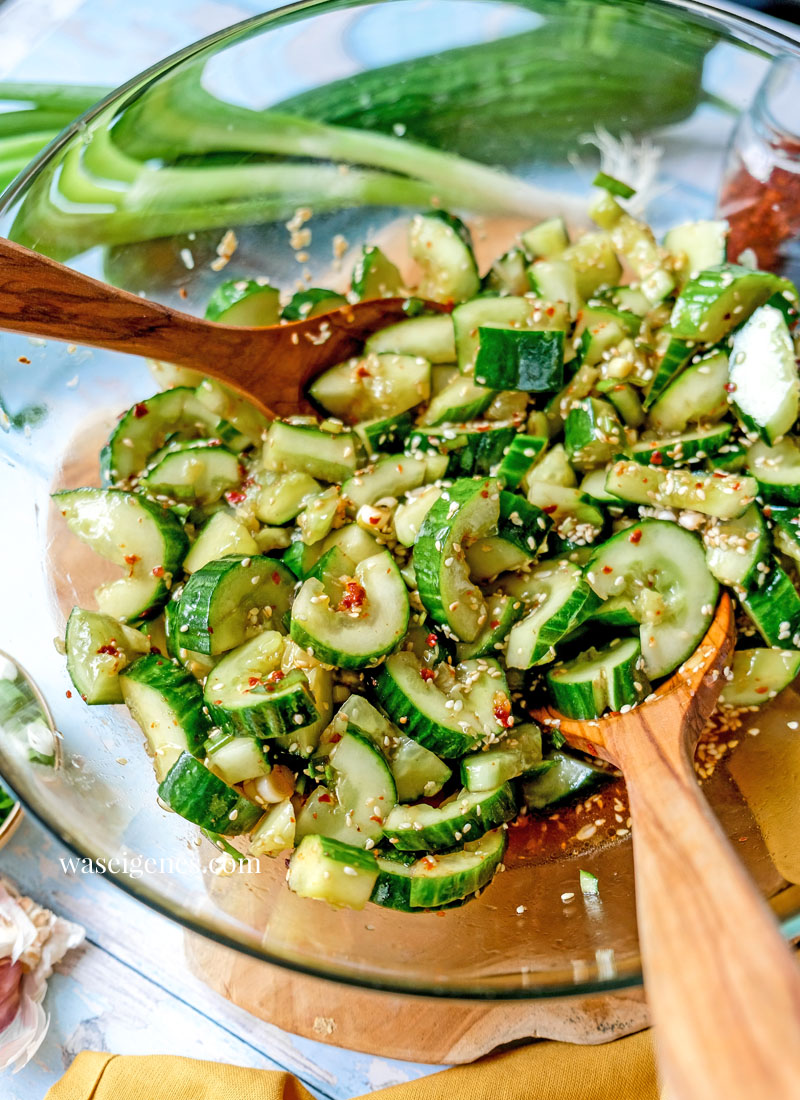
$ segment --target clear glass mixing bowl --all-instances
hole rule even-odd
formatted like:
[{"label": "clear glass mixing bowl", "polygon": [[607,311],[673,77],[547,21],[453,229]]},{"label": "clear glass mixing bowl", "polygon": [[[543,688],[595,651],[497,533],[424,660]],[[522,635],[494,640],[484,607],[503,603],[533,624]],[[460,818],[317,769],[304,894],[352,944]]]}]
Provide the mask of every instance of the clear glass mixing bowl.
[{"label": "clear glass mixing bowl", "polygon": [[[653,175],[644,214],[657,229],[713,213],[730,135],[776,55],[799,50],[788,39],[699,4],[586,0],[386,0],[380,3],[299,3],[246,22],[185,50],[134,80],[63,132],[0,203],[0,232],[84,270],[168,304],[201,314],[212,287],[225,278],[265,275],[289,290],[308,273],[313,284],[345,283],[349,264],[336,258],[347,243],[390,238],[396,221],[435,196],[471,218],[484,253],[558,195],[571,203],[586,196],[607,135],[634,134],[639,167]],[[123,708],[86,707],[74,695],[56,645],[71,606],[87,606],[104,569],[57,523],[47,495],[53,487],[98,483],[98,450],[117,414],[156,388],[144,362],[108,353],[2,335],[2,359],[0,647],[15,655],[39,683],[64,742],[57,769],[29,763],[18,742],[0,737],[0,770],[29,810],[79,855],[128,861],[112,880],[146,903],[212,939],[286,967],[365,986],[446,996],[530,998],[596,991],[640,982],[629,835],[618,837],[612,798],[597,814],[595,833],[582,844],[571,841],[571,817],[514,828],[507,871],[476,902],[440,915],[405,915],[372,907],[363,912],[340,911],[292,895],[284,886],[285,860],[263,861],[260,873],[222,877],[207,873],[214,850],[191,825],[161,809],[140,733]],[[790,690],[757,719],[759,737],[736,735],[741,744],[707,785],[709,797],[790,936],[800,934],[800,867],[797,840],[800,797],[800,742],[785,720],[800,711],[798,696]],[[452,154],[502,168],[551,195],[499,184],[440,154]],[[290,247],[286,223],[303,206],[313,210],[307,260]],[[600,903],[587,906],[576,889],[578,866],[595,872],[601,884]],[[213,261],[227,229],[234,229],[239,245],[225,269]]]}]

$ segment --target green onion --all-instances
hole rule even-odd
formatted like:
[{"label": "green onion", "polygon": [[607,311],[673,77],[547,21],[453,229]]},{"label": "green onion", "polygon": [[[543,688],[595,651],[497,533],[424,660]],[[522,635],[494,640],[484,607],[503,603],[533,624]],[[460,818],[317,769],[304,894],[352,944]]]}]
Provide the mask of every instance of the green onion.
[{"label": "green onion", "polygon": [[610,194],[626,199],[630,198],[636,194],[636,190],[625,183],[601,171],[596,176],[593,182],[594,186],[602,188]]}]

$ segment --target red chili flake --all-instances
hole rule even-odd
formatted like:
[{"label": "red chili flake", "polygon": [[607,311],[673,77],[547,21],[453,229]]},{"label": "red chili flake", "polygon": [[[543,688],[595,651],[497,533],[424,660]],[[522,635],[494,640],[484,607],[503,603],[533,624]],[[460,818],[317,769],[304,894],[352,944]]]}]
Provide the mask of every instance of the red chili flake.
[{"label": "red chili flake", "polygon": [[426,644],[430,647],[435,647],[437,644],[437,638],[434,633],[430,633],[426,639]]},{"label": "red chili flake", "polygon": [[319,796],[318,800],[319,802],[328,803],[332,802],[332,796],[328,793],[324,793]]},{"label": "red chili flake", "polygon": [[144,403],[138,403],[134,405],[133,412],[135,418],[140,419],[148,415],[149,411],[148,406]]},{"label": "red chili flake", "polygon": [[285,677],[285,673],[280,669],[275,669],[270,673],[268,677],[268,681],[272,683],[276,683],[282,681]]},{"label": "red chili flake", "polygon": [[490,627],[493,629],[498,628],[500,624],[499,620],[494,620],[490,622]]},{"label": "red chili flake", "polygon": [[605,574],[610,574],[613,572],[613,568],[607,565],[602,567],[602,572]]},{"label": "red chili flake", "polygon": [[727,393],[732,393],[736,391],[737,387],[736,383],[728,382],[724,384],[724,388]]},{"label": "red chili flake", "polygon": [[158,578],[164,577],[165,571],[163,565],[159,565],[152,569],[152,575]]},{"label": "red chili flake", "polygon": [[328,739],[330,744],[337,743],[342,740],[342,735],[338,733],[332,733]]},{"label": "red chili flake", "polygon": [[554,316],[555,312],[555,308],[552,306],[548,306],[545,310],[546,315],[551,317]]},{"label": "red chili flake", "polygon": [[378,516],[370,516],[369,519],[370,524],[375,525],[377,525],[380,521],[380,517]]},{"label": "red chili flake", "polygon": [[105,654],[115,656],[119,656],[120,652],[113,639],[110,643],[104,644],[99,647],[96,652],[99,654]]},{"label": "red chili flake", "polygon": [[420,668],[420,676],[423,681],[429,681],[433,679],[435,675],[434,671],[430,669],[426,668]]},{"label": "red chili flake", "polygon": [[478,424],[473,427],[476,432],[486,432],[490,430],[490,426],[487,424]]},{"label": "red chili flake", "polygon": [[736,481],[738,482],[733,483],[731,487],[733,491],[738,491],[740,488],[740,482]]},{"label": "red chili flake", "polygon": [[275,683],[265,683],[265,689],[267,693],[274,693],[275,689]]},{"label": "red chili flake", "polygon": [[498,691],[494,696],[493,702],[494,708],[494,716],[498,723],[505,728],[510,728],[513,724],[513,719],[511,716],[511,702],[506,694]]},{"label": "red chili flake", "polygon": [[274,584],[279,584],[281,580],[280,574],[276,571],[274,571],[271,576],[271,579]]},{"label": "red chili flake", "polygon": [[[712,477],[719,479],[724,479],[728,475],[722,471],[713,471]],[[765,512],[766,515],[766,509]]]},{"label": "red chili flake", "polygon": [[259,677],[255,676],[250,676],[248,680],[249,687],[254,687],[260,683]]},{"label": "red chili flake", "polygon": [[759,694],[763,694],[767,693],[769,689],[768,686],[765,685],[755,688],[755,693]]},{"label": "red chili flake", "polygon": [[132,566],[136,564],[140,560],[140,556],[135,554],[131,554],[129,555],[125,555],[124,560],[128,565]]},{"label": "red chili flake", "polygon": [[651,464],[657,465],[661,465],[663,462],[663,456],[660,451],[653,451],[650,457]]},{"label": "red chili flake", "polygon": [[232,505],[238,504],[245,500],[246,495],[243,491],[236,489],[230,490],[225,493],[225,498],[228,503]]},{"label": "red chili flake", "polygon": [[356,376],[359,378],[371,377],[371,372],[362,364],[358,366],[356,372]]},{"label": "red chili flake", "polygon": [[24,356],[20,356],[19,358],[18,356],[18,362],[22,364],[30,364],[31,360],[28,358]]},{"label": "red chili flake", "polygon": [[369,820],[379,824],[383,824],[383,819],[378,815],[371,815]]},{"label": "red chili flake", "polygon": [[66,698],[70,699],[71,697],[72,699],[72,694],[71,690],[66,690]]},{"label": "red chili flake", "polygon": [[762,510],[763,514],[766,518],[770,518],[772,514],[771,506],[765,505]]},{"label": "red chili flake", "polygon": [[150,649],[151,654],[161,655],[161,651],[159,647],[151,644]]},{"label": "red chili flake", "polygon": [[187,288],[181,286],[178,290],[179,297],[182,299],[186,299],[188,296]]},{"label": "red chili flake", "polygon": [[207,632],[208,634],[212,634],[215,632],[214,631],[213,627],[209,625],[207,628]]},{"label": "red chili flake", "polygon": [[543,507],[542,511],[547,514],[554,514],[557,510],[557,504],[553,504],[551,505],[547,505]]},{"label": "red chili flake", "polygon": [[488,490],[482,490],[481,493],[481,497],[485,499],[489,497],[489,494]]},{"label": "red chili flake", "polygon": [[634,544],[638,544],[642,537],[642,533],[641,529],[636,528],[629,536],[629,541]]},{"label": "red chili flake", "polygon": [[345,590],[341,600],[337,608],[340,611],[347,611],[361,608],[366,600],[366,591],[356,580],[350,580],[345,585]]}]

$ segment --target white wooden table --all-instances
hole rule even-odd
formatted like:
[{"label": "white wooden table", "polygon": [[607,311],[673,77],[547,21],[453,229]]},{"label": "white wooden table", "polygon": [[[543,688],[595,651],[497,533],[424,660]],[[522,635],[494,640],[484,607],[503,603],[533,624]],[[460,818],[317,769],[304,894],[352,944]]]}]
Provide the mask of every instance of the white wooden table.
[{"label": "white wooden table", "polygon": [[[318,1097],[347,1098],[431,1072],[435,1067],[390,1061],[330,1047],[284,1033],[237,1008],[192,977],[184,964],[183,929],[146,908],[98,875],[64,874],[59,861],[70,853],[29,817],[0,856],[0,870],[38,900],[87,928],[87,944],[68,957],[50,982],[46,1005],[51,1017],[50,1033],[34,1061],[17,1075],[1,1075],[0,1096],[5,1100],[40,1100],[81,1049],[108,1050],[123,1054],[170,1053],[260,1068],[290,1070]],[[274,6],[267,0],[85,0],[8,0],[0,5],[0,79],[63,81],[116,85],[180,47],[231,23]]]}]

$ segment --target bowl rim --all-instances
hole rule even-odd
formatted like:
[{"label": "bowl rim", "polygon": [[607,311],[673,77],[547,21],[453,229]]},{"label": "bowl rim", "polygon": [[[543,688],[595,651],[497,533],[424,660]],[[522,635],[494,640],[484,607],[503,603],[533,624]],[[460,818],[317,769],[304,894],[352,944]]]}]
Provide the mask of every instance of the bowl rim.
[{"label": "bowl rim", "polygon": [[[607,993],[642,985],[641,962],[619,975],[535,985],[536,973],[514,972],[521,980],[517,986],[502,988],[495,983],[513,974],[493,975],[491,987],[460,982],[423,988],[406,984],[395,977],[376,976],[353,969],[338,974],[317,964],[291,957],[282,957],[210,925],[193,912],[181,906],[169,907],[149,888],[145,878],[135,880],[123,873],[112,876],[114,883],[127,894],[188,931],[263,963],[301,974],[349,986],[413,997],[492,1002],[545,1000]],[[181,65],[221,44],[242,41],[285,20],[292,21],[346,8],[356,8],[399,2],[395,0],[297,0],[226,26],[170,54],[119,85],[65,127],[0,194],[0,217],[4,216],[42,170],[73,138],[111,106],[122,102]],[[721,8],[705,0],[646,0],[652,8],[689,13],[726,32],[730,40],[774,54],[785,53],[800,59],[800,39],[763,24],[740,9]],[[15,819],[2,840],[10,839],[23,817],[23,809],[58,842],[79,858],[94,858],[61,832],[56,821],[17,791],[11,779],[3,780],[19,801],[6,825]],[[790,939],[800,935],[800,912],[777,918],[784,936]],[[31,674],[17,664],[39,700],[52,725],[49,709]],[[525,8],[525,0],[494,0]],[[610,6],[615,0],[598,0]],[[477,4],[486,0],[468,0]]]}]

